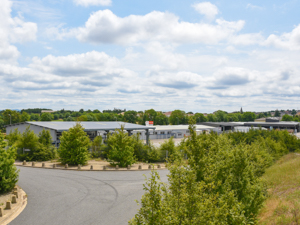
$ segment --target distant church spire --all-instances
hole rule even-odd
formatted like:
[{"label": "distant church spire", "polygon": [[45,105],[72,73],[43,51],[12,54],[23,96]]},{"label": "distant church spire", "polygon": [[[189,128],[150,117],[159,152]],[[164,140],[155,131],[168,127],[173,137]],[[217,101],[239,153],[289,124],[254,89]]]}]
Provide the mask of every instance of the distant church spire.
[{"label": "distant church spire", "polygon": [[241,106],[240,113],[243,114],[243,110]]}]

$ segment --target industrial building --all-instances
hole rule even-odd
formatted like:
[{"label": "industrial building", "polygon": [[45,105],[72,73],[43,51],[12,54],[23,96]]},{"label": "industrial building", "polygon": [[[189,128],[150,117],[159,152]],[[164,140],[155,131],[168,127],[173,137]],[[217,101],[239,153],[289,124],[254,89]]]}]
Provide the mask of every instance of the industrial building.
[{"label": "industrial building", "polygon": [[[146,126],[129,123],[121,122],[112,122],[103,121],[99,122],[80,122],[83,127],[85,132],[86,132],[92,141],[96,136],[100,136],[106,137],[107,133],[112,132],[116,130],[121,128],[121,126],[124,126],[124,130],[128,132],[130,136],[134,132],[140,131],[144,131],[145,135],[145,139],[148,144],[149,140],[150,130],[156,129],[154,127]],[[60,137],[63,131],[67,131],[71,128],[76,125],[76,122],[26,122],[22,123],[14,124],[6,126],[6,133],[8,134],[12,131],[17,128],[21,133],[24,132],[27,127],[30,126],[30,129],[34,131],[34,133],[38,135],[43,129],[49,130],[52,138],[53,143],[56,146],[58,146],[60,142]]]}]

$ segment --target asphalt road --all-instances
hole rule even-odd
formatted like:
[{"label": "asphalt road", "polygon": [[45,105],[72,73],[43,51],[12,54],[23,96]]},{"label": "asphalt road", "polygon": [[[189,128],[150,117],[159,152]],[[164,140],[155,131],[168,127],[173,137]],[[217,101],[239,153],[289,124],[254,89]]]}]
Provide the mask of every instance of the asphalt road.
[{"label": "asphalt road", "polygon": [[[143,174],[149,176],[150,171],[71,171],[47,169],[19,167],[20,171],[20,176],[18,184],[28,194],[28,203],[24,211],[14,220],[9,224],[14,225],[78,225],[116,225],[127,224],[128,220],[134,217],[139,207],[134,200],[139,200],[144,193],[143,188],[145,181]],[[167,181],[167,170],[158,170],[163,182]]]}]

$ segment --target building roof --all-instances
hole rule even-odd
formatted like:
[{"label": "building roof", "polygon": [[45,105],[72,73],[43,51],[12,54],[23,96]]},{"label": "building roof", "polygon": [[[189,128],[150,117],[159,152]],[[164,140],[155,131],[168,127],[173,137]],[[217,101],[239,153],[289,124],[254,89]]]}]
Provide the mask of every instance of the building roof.
[{"label": "building roof", "polygon": [[228,126],[232,127],[236,126],[240,126],[244,124],[244,122],[201,122],[203,123],[198,123],[200,124],[209,126],[218,127]]},{"label": "building roof", "polygon": [[[136,124],[114,121],[116,122],[100,121],[83,121],[85,122],[80,122],[82,126],[83,126],[85,131],[90,131],[107,130],[111,130],[120,129],[123,124],[124,126],[124,130],[138,130],[155,129],[155,127],[145,126]],[[55,130],[59,132],[66,131],[75,126],[77,122],[71,122],[73,121],[67,122],[33,122],[29,121],[31,122],[26,122],[23,124],[33,125],[43,127],[49,129]],[[17,124],[11,124],[13,125],[9,125],[6,127],[10,126],[19,125]]]},{"label": "building roof", "polygon": [[299,126],[299,122],[294,122],[287,121],[283,122],[248,122],[244,123],[244,126],[257,126],[272,127],[270,126],[275,127],[294,127]]},{"label": "building roof", "polygon": [[[154,126],[156,131],[169,130],[188,130],[189,125],[158,125]],[[203,125],[194,125],[196,126],[196,130],[203,130],[210,129],[214,129],[215,127]]]}]

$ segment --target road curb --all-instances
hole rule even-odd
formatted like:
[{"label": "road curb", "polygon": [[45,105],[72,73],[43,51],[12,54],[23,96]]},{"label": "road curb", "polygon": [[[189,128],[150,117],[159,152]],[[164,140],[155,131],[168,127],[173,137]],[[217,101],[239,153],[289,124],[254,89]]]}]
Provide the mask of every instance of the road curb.
[{"label": "road curb", "polygon": [[138,171],[150,171],[154,169],[155,170],[166,170],[167,168],[168,167],[160,168],[153,168],[153,167],[150,169],[134,169],[120,168],[118,169],[114,168],[110,168],[106,167],[106,169],[77,169],[77,167],[71,168],[70,167],[66,168],[62,167],[58,167],[56,166],[55,168],[51,167],[39,167],[35,166],[35,167],[24,165],[19,165],[15,164],[15,166],[28,168],[41,169],[46,169],[59,170],[76,171],[91,171],[114,172],[129,171],[133,172]]},{"label": "road curb", "polygon": [[18,187],[18,194],[17,203],[13,204],[10,205],[12,205],[12,209],[7,210],[3,210],[4,214],[1,218],[0,216],[0,224],[2,225],[6,225],[8,224],[16,218],[25,208],[27,204],[27,196],[25,192],[25,191]]}]

